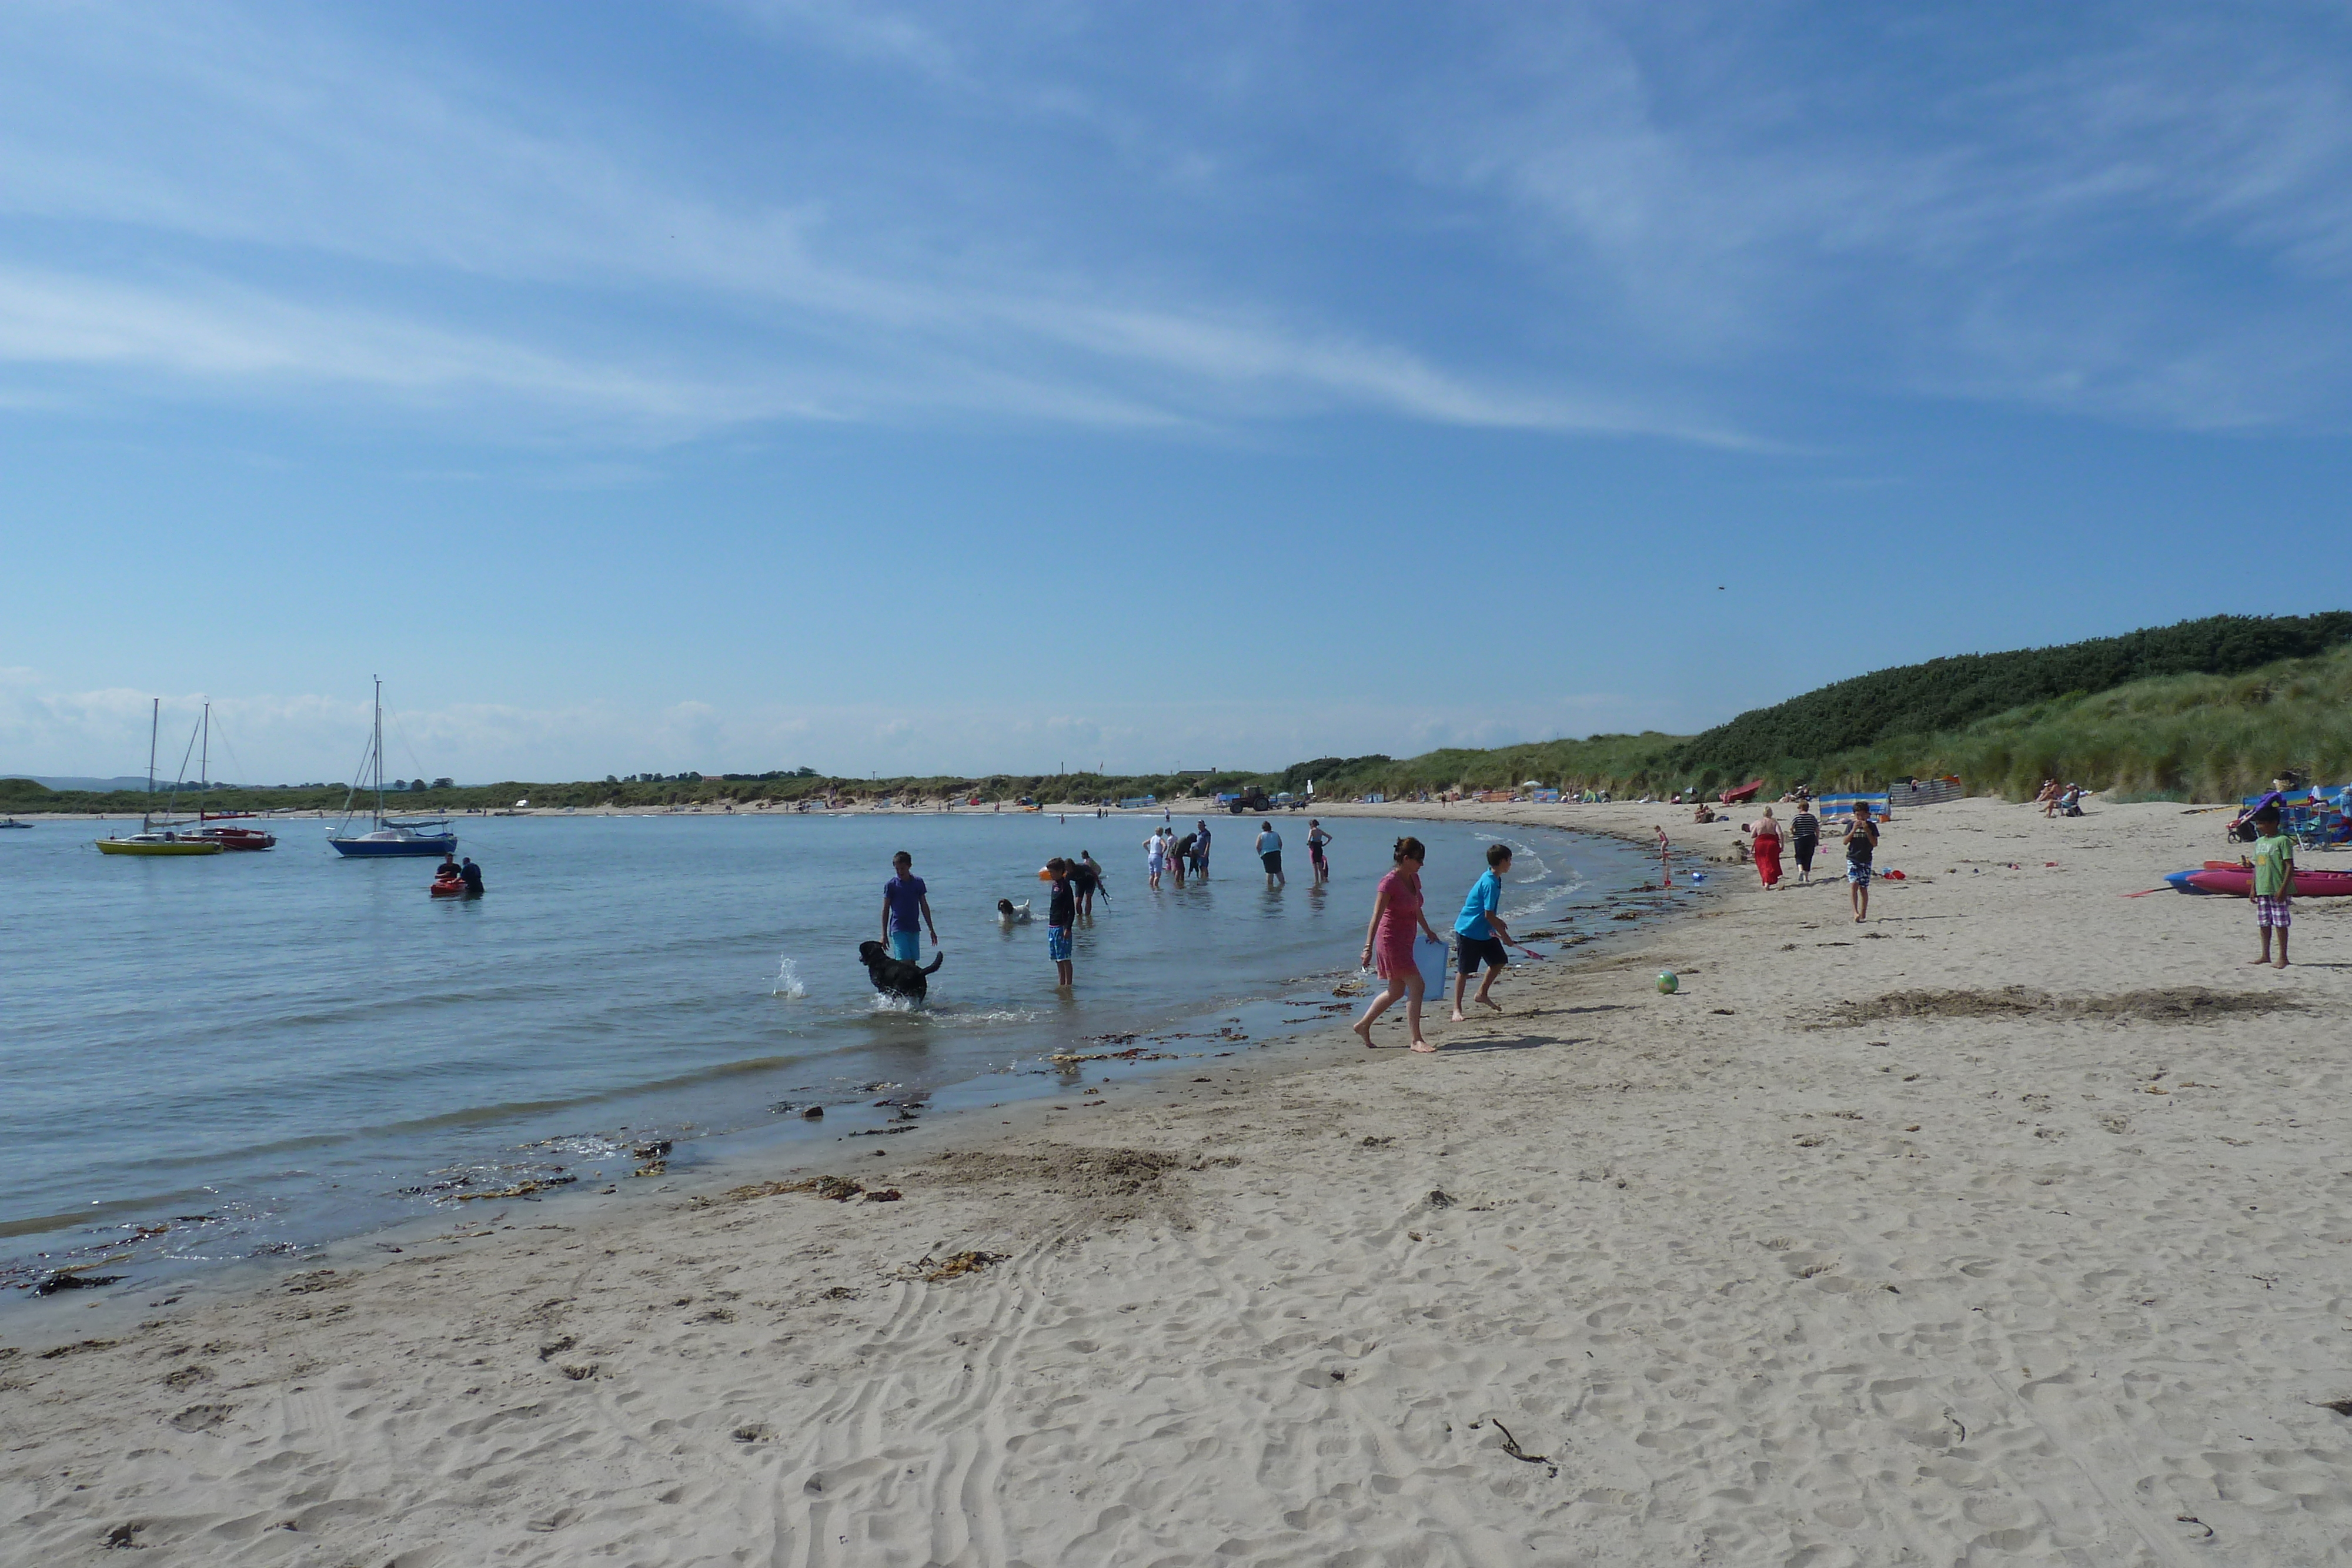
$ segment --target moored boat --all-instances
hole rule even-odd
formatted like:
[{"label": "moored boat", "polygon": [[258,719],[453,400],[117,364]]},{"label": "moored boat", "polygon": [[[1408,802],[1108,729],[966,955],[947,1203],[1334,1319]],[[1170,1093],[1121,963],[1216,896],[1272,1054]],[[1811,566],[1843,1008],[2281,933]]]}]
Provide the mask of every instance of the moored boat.
[{"label": "moored boat", "polygon": [[[179,832],[178,829],[187,824],[173,821],[168,820],[160,827],[153,822],[152,810],[142,815],[141,832],[126,836],[113,836],[95,841],[98,849],[104,854],[178,857],[213,855],[222,852],[223,845]],[[152,799],[157,736],[160,721],[160,698],[155,698],[151,712],[151,756],[148,772],[148,795]],[[178,786],[175,780],[172,800],[175,806]],[[180,771],[184,773],[185,756]]]},{"label": "moored boat", "polygon": [[348,793],[343,818],[327,837],[339,854],[355,858],[415,857],[454,853],[457,841],[446,818],[410,821],[396,821],[385,816],[383,801],[383,719],[380,678],[375,681],[374,723],[368,757],[361,769],[362,779],[373,765],[374,805],[369,831],[352,833],[352,803],[362,786],[356,779]]}]

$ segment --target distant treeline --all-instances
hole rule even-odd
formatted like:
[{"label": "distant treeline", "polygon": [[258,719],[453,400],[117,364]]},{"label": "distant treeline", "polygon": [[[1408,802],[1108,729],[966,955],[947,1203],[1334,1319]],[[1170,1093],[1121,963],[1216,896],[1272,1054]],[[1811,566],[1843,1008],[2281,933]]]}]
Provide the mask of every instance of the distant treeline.
[{"label": "distant treeline", "polygon": [[[1270,773],[1005,775],[852,779],[824,777],[806,768],[760,774],[609,776],[601,781],[451,787],[446,779],[396,792],[403,814],[503,809],[527,799],[533,807],[715,805],[806,800],[1094,803],[1150,795],[1163,800],[1251,789],[1303,793],[1311,779],[1319,799],[1509,787],[1531,779],[1570,790],[1707,791],[1761,777],[1775,792],[1801,782],[1824,790],[1958,773],[1974,792],[2025,796],[2050,776],[2142,796],[2207,800],[2241,795],[2284,774],[2342,782],[2352,768],[2352,612],[2298,617],[2215,617],[2056,647],[1940,659],[1864,674],[1748,714],[1696,736],[1603,735],[1482,750],[1445,749],[1400,760],[1383,755],[1320,758]],[[140,811],[142,794],[54,791],[27,780],[0,780],[0,810]],[[214,790],[206,803],[223,810],[341,809],[342,785]]]}]

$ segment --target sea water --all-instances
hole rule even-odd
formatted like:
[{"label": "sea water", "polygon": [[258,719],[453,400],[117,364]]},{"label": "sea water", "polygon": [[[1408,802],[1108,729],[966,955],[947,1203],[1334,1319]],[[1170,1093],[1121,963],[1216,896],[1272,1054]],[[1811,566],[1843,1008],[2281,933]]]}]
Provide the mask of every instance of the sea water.
[{"label": "sea water", "polygon": [[[1279,818],[1288,884],[1270,890],[1251,847],[1258,820],[1216,817],[1210,878],[1147,887],[1143,841],[1160,818],[946,813],[460,819],[461,849],[484,865],[488,894],[477,902],[428,898],[431,860],[347,860],[333,854],[315,821],[280,822],[275,851],[194,859],[100,856],[90,824],[51,823],[0,840],[0,1281],[23,1284],[58,1262],[103,1254],[191,1260],[296,1249],[523,1181],[609,1182],[634,1168],[633,1149],[671,1139],[682,1158],[704,1139],[798,1120],[811,1104],[835,1107],[834,1132],[876,1100],[1000,1101],[1053,1087],[1051,1059],[1141,1041],[1152,1056],[1221,1051],[1330,1019],[1333,984],[1355,974],[1376,880],[1400,831],[1426,841],[1428,915],[1443,931],[1497,838],[1517,851],[1504,905],[1517,928],[1592,933],[1608,917],[1600,897],[1656,877],[1649,854],[1601,838],[1537,829],[1335,820],[1329,884],[1312,886],[1302,818]],[[891,852],[905,848],[926,881],[945,959],[921,1007],[877,995],[856,956],[859,942],[879,936]],[[1058,994],[1045,947],[1044,861],[1084,850],[1107,868],[1106,892],[1075,937],[1076,988]],[[1030,924],[1001,925],[998,899],[1032,902]]]}]

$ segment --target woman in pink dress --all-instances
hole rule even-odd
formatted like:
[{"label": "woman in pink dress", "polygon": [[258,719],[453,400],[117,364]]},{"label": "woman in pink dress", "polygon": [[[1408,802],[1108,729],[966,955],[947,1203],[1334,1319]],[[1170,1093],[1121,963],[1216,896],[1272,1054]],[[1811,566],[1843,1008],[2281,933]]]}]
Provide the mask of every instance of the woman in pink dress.
[{"label": "woman in pink dress", "polygon": [[1386,988],[1351,1027],[1369,1049],[1373,1043],[1370,1031],[1374,1021],[1401,998],[1407,998],[1407,1019],[1412,1051],[1429,1053],[1435,1050],[1423,1040],[1421,1022],[1425,984],[1412,950],[1417,932],[1426,932],[1433,941],[1444,940],[1425,921],[1420,879],[1426,849],[1416,838],[1397,839],[1392,852],[1394,869],[1381,879],[1361,961],[1386,981]]}]

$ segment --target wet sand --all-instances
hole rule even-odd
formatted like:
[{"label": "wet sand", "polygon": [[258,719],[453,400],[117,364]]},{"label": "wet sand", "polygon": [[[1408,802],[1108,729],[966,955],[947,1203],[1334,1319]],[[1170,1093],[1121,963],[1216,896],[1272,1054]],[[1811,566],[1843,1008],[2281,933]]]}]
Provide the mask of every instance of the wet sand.
[{"label": "wet sand", "polygon": [[[2344,1214],[2350,899],[2299,905],[2293,969],[2253,969],[2252,916],[2239,901],[2132,893],[2221,850],[2219,817],[2147,804],[2050,821],[2028,808],[1970,800],[1907,813],[1888,830],[1870,924],[1853,925],[1841,883],[1765,894],[1746,867],[1708,865],[1713,894],[1679,923],[1510,971],[1505,1016],[1432,1027],[1441,1055],[1360,1048],[1338,1020],[1311,1048],[1147,1082],[1077,1083],[1045,1105],[844,1143],[824,1164],[635,1180],[579,1203],[490,1203],[288,1269],[228,1275],[167,1305],[154,1291],[69,1291],[0,1324],[0,1562],[81,1563],[118,1543],[162,1552],[145,1563],[2323,1563],[2352,1551],[2351,1344],[2352,1222]],[[1701,853],[1726,853],[1734,832],[1665,807],[1452,808],[1447,812],[1644,836],[1655,821]],[[1339,854],[1382,854],[1330,809]]]}]

